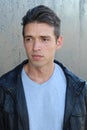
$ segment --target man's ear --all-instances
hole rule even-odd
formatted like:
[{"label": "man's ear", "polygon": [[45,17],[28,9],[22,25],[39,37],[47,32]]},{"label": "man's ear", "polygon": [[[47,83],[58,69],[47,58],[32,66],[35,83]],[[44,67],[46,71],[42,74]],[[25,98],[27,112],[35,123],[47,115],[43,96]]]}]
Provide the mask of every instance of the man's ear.
[{"label": "man's ear", "polygon": [[59,37],[57,40],[57,45],[56,49],[60,49],[62,46],[63,42],[63,38],[64,37],[60,36]]}]

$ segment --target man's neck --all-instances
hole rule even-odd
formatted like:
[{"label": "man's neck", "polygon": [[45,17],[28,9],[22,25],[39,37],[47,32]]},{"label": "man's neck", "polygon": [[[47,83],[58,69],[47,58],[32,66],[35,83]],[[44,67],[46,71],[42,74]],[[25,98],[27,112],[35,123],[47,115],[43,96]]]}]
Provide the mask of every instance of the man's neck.
[{"label": "man's neck", "polygon": [[41,84],[49,80],[49,79],[52,75],[54,70],[54,63],[48,66],[38,67],[34,67],[28,64],[27,63],[24,67],[24,69],[26,73],[29,77],[30,79],[38,83],[39,84]]}]

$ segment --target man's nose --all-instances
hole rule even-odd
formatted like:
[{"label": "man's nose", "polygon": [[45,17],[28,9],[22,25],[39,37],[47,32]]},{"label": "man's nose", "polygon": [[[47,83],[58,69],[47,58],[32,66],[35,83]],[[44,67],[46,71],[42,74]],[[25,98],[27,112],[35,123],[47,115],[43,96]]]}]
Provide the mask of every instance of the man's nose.
[{"label": "man's nose", "polygon": [[39,41],[35,41],[33,45],[33,49],[34,51],[41,50],[41,43]]}]

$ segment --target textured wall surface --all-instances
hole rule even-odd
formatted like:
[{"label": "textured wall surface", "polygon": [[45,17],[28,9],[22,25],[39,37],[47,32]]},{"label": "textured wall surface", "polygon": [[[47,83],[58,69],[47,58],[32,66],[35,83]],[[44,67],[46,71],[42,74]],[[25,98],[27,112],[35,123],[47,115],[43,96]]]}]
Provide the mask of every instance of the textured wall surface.
[{"label": "textured wall surface", "polygon": [[22,17],[23,17],[28,9],[40,4],[48,5],[50,7],[58,14],[62,21],[62,25],[61,32],[64,38],[63,42],[63,46],[56,54],[56,59],[57,59],[62,62],[70,69],[79,76],[87,80],[87,56],[86,58],[87,52],[87,27],[87,0],[18,0],[0,0],[0,75],[8,71],[14,67],[26,58],[25,52],[23,48],[22,36],[21,33],[22,29],[21,22]]}]

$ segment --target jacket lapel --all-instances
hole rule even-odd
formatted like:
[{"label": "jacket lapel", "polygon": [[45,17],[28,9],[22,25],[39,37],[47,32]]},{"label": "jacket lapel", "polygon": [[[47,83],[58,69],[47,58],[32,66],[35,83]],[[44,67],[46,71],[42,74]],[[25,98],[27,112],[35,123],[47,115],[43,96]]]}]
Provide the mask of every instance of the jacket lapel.
[{"label": "jacket lapel", "polygon": [[28,130],[29,130],[29,124],[28,113],[27,108],[26,101],[25,97],[22,83],[21,79],[21,75],[19,75],[17,85],[17,104],[18,118],[18,125],[19,129]]},{"label": "jacket lapel", "polygon": [[65,130],[65,127],[66,129],[68,124],[69,126],[69,119],[72,113],[76,100],[77,95],[76,97],[75,85],[74,81],[71,80],[73,79],[69,79],[68,81],[66,95],[65,108],[64,121],[64,130]]}]

